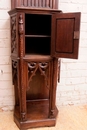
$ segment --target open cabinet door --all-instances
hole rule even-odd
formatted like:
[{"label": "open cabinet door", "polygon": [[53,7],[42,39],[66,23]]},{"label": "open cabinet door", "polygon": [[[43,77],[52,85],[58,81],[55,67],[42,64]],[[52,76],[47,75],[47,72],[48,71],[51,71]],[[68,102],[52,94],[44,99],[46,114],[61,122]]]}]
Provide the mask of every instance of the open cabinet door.
[{"label": "open cabinet door", "polygon": [[80,24],[80,13],[58,13],[60,14],[56,13],[58,14],[53,14],[52,17],[52,32],[51,39],[52,37],[51,42],[51,54],[53,57],[64,58],[70,58],[77,59],[78,57],[79,40]]}]

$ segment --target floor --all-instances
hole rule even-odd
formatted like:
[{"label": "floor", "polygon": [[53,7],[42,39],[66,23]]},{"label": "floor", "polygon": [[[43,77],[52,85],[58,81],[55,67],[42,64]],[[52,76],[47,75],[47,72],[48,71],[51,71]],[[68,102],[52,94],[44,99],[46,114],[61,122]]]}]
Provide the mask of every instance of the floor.
[{"label": "floor", "polygon": [[[87,105],[85,106],[69,106],[59,107],[59,114],[57,120],[56,126],[54,127],[50,127],[40,128],[28,129],[31,130],[87,130]],[[13,117],[13,112],[0,112],[0,130],[19,130],[15,123],[14,124]]]}]

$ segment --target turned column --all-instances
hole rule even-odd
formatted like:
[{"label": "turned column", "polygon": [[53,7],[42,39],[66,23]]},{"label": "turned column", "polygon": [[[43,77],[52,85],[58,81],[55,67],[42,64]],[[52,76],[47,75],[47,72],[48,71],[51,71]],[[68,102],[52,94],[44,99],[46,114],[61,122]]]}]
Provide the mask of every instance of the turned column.
[{"label": "turned column", "polygon": [[58,58],[53,58],[52,62],[51,71],[51,80],[50,93],[50,102],[49,107],[50,115],[48,116],[53,117],[55,116],[56,104],[55,106],[56,98],[56,91],[57,83],[58,69]]},{"label": "turned column", "polygon": [[20,71],[19,69],[20,73],[19,78],[20,76],[19,80],[20,78],[20,111],[21,115],[19,116],[21,116],[21,120],[23,121],[26,120],[26,87],[24,81],[25,78],[23,77],[25,76],[24,71],[24,59],[23,61],[24,54],[24,50],[23,52],[24,48],[24,41],[23,34],[24,36],[23,32],[24,34],[23,25],[23,14],[21,14],[23,13],[19,14],[19,31],[18,29],[19,33],[19,59],[20,57],[19,63],[20,69],[19,67]]}]

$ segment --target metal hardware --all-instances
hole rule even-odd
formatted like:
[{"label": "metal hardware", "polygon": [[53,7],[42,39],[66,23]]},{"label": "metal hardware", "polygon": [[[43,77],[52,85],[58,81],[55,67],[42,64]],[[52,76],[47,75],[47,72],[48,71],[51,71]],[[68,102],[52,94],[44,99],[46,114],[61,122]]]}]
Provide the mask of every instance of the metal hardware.
[{"label": "metal hardware", "polygon": [[79,39],[79,31],[74,31],[74,39]]}]

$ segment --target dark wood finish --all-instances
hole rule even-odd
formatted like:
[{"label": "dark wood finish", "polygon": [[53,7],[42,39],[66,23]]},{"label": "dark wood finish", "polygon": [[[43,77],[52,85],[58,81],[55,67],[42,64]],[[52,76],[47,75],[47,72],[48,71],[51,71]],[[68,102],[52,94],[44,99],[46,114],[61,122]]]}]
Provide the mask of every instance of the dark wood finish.
[{"label": "dark wood finish", "polygon": [[[64,13],[60,14],[56,14],[56,16],[54,13],[53,18],[53,26],[55,26],[51,29],[53,29],[52,32],[52,38],[53,36],[52,40],[53,38],[52,43],[52,55],[56,57],[66,58],[70,58],[77,59],[78,57],[79,40],[80,26],[80,13]],[[55,47],[54,45],[55,42]]]},{"label": "dark wood finish", "polygon": [[[79,35],[80,13],[76,13],[66,14],[62,13],[62,11],[58,10],[56,10],[56,5],[58,1],[54,0],[55,1],[49,0],[51,1],[42,0],[44,1],[38,0],[31,0],[33,1],[21,0],[15,1],[13,0],[12,5],[13,10],[9,11],[9,12],[11,19],[11,50],[12,68],[13,82],[15,90],[15,103],[14,116],[14,120],[17,125],[21,130],[34,127],[49,126],[54,126],[56,122],[56,118],[58,113],[58,111],[56,107],[56,96],[57,78],[59,81],[60,75],[60,62],[58,62],[58,58],[61,57],[73,58],[77,58],[78,54],[78,43]],[[30,7],[34,7],[34,6],[39,8],[28,8]],[[19,6],[24,6],[22,7],[17,7]]]},{"label": "dark wood finish", "polygon": [[49,8],[53,9],[58,8],[58,0],[11,0],[11,5],[12,9],[16,8],[17,7],[23,7],[36,8]]},{"label": "dark wood finish", "polygon": [[19,47],[20,50],[19,51],[20,63],[19,61],[20,71],[20,75],[19,73],[20,79],[20,108],[21,114],[20,112],[21,116],[20,114],[21,118],[21,121],[24,121],[26,118],[26,101],[25,103],[26,99],[26,91],[25,86],[26,88],[25,83],[25,79],[24,81],[25,77],[24,71],[25,72],[24,70],[26,69],[24,69],[25,65],[23,59],[24,53],[24,48],[23,50],[24,47],[23,41],[24,42],[23,32],[24,34],[23,21],[24,23],[23,19],[24,15],[22,13],[18,15],[19,17],[18,21],[19,23],[19,29],[18,27],[19,35],[19,44],[20,42]]},{"label": "dark wood finish", "polygon": [[50,78],[51,78],[50,83],[51,84],[50,87],[50,98],[49,103],[50,101],[49,106],[50,104],[49,109],[49,117],[51,118],[55,117],[55,111],[56,107],[55,103],[56,99],[56,93],[57,81],[57,77],[58,73],[57,75],[58,71],[58,59],[57,58],[53,58],[51,65],[52,65],[51,68],[51,74],[52,74]]}]

